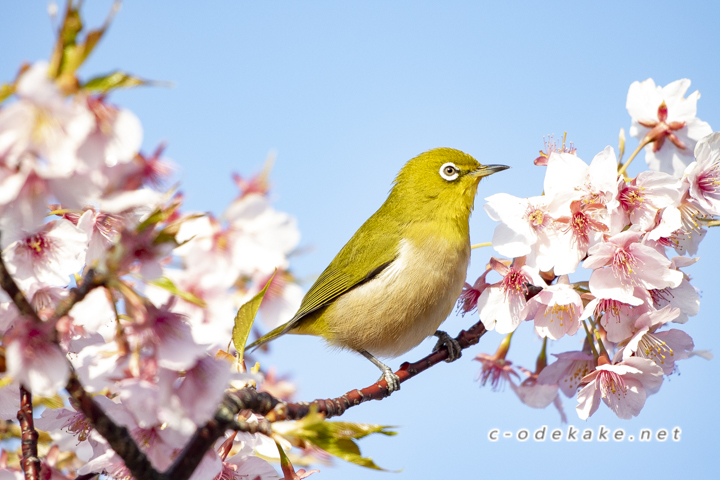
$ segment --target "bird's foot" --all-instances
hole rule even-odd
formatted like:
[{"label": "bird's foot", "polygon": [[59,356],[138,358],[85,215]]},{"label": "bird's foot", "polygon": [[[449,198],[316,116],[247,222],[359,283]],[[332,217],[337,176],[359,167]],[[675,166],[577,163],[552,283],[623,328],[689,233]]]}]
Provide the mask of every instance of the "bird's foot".
[{"label": "bird's foot", "polygon": [[397,390],[400,390],[400,379],[390,368],[368,352],[363,350],[358,352],[363,355],[375,365],[383,372],[381,377],[378,380],[378,382],[385,380],[387,383],[388,395]]},{"label": "bird's foot", "polygon": [[445,361],[449,363],[454,361],[460,358],[462,353],[462,348],[457,340],[451,337],[444,331],[437,330],[434,335],[440,338],[433,349],[433,352],[437,351],[444,346],[448,352],[448,356]]},{"label": "bird's foot", "polygon": [[398,376],[392,372],[390,368],[386,367],[386,369],[383,369],[383,373],[377,382],[384,380],[387,382],[388,395],[389,394],[395,391],[400,390],[400,380]]}]

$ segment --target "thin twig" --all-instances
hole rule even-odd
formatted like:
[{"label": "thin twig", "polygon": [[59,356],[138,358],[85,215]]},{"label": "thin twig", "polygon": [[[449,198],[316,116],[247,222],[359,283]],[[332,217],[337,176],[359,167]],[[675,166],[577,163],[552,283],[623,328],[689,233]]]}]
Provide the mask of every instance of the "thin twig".
[{"label": "thin twig", "polygon": [[21,445],[22,455],[21,464],[24,471],[26,480],[40,480],[41,464],[38,454],[38,433],[34,427],[32,398],[32,394],[24,386],[20,386],[20,391],[21,407],[17,415],[21,428]]}]

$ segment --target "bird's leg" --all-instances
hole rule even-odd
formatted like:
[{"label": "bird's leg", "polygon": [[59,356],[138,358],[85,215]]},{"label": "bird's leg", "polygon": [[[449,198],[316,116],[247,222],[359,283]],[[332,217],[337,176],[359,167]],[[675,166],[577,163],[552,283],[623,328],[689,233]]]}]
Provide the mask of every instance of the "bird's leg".
[{"label": "bird's leg", "polygon": [[388,393],[392,393],[392,392],[400,389],[399,377],[393,373],[393,371],[386,365],[380,361],[374,356],[368,352],[364,350],[360,351],[363,356],[369,360],[375,365],[383,372],[381,377],[377,380],[380,381],[384,379],[387,383]]},{"label": "bird's leg", "polygon": [[444,331],[437,330],[434,335],[440,338],[433,349],[433,353],[434,352],[445,346],[448,352],[448,356],[445,361],[449,363],[454,361],[460,358],[462,353],[462,348],[457,340],[451,337]]}]

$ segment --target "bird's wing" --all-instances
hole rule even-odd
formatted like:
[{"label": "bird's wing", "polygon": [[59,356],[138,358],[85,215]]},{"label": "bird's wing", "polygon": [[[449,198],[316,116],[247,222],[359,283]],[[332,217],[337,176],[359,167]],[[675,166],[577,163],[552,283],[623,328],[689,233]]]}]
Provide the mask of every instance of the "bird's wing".
[{"label": "bird's wing", "polygon": [[372,279],[387,267],[396,258],[400,234],[385,234],[380,232],[387,231],[397,232],[397,229],[390,229],[378,228],[382,222],[377,213],[363,225],[343,248],[316,281],[305,296],[298,311],[293,318],[246,347],[255,348],[275,338],[288,332],[296,326],[309,314],[327,306],[346,292]]}]

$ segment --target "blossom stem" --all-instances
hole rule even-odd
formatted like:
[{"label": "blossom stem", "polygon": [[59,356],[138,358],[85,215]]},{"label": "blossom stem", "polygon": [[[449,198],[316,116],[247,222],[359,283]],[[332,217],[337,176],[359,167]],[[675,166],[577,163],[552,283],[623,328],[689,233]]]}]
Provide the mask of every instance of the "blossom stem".
[{"label": "blossom stem", "polygon": [[536,361],[536,367],[535,374],[539,374],[547,365],[547,351],[546,353],[547,345],[547,341],[548,337],[546,336],[543,340],[543,344],[539,355]]},{"label": "blossom stem", "polygon": [[514,333],[514,331],[508,334],[502,341],[499,346],[494,356],[495,359],[505,359],[510,347],[511,340]]},{"label": "blossom stem", "polygon": [[483,247],[487,247],[492,246],[492,242],[487,242],[483,243],[480,243],[472,245],[471,244],[471,249],[474,249]]},{"label": "blossom stem", "polygon": [[653,141],[653,140],[646,137],[638,146],[635,150],[630,156],[627,161],[618,168],[618,174],[623,175],[626,179],[628,177],[625,173],[627,168],[641,150],[647,145]]},{"label": "blossom stem", "polygon": [[717,220],[712,220],[707,222],[705,225],[708,227],[715,227],[720,226],[720,220],[715,219]]},{"label": "blossom stem", "polygon": [[599,356],[594,343],[593,337],[588,328],[586,321],[583,321],[582,323],[586,333],[587,341],[592,351],[593,356],[596,363],[597,365],[597,361],[599,357]]}]

